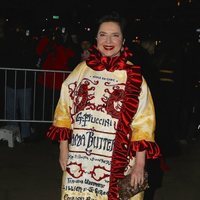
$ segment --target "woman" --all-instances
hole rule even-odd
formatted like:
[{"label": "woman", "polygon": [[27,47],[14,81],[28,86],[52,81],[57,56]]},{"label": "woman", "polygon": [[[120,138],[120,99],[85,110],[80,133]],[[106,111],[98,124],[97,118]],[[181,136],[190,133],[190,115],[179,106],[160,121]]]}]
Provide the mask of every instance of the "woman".
[{"label": "woman", "polygon": [[[60,140],[60,164],[63,171],[62,194],[62,199],[89,199],[87,200],[106,199],[113,200],[118,199],[118,189],[117,180],[131,173],[131,183],[133,187],[143,183],[145,160],[147,158],[155,158],[159,156],[159,148],[154,140],[155,119],[154,108],[150,92],[146,83],[140,73],[140,67],[134,65],[127,60],[131,54],[124,45],[125,40],[123,35],[124,27],[123,22],[116,13],[107,15],[100,19],[98,31],[96,39],[97,45],[92,47],[89,58],[85,61],[81,62],[63,83],[59,101],[56,109],[53,123],[47,135],[52,139],[56,139]],[[144,194],[139,193],[131,199],[142,199]]]}]

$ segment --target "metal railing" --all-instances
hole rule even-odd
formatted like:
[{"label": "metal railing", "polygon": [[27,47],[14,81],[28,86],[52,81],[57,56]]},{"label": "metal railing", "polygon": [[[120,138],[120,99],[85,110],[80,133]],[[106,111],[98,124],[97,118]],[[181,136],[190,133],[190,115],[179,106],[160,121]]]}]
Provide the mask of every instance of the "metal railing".
[{"label": "metal railing", "polygon": [[[18,68],[0,68],[0,82],[1,86],[0,103],[0,122],[28,122],[51,123],[55,107],[57,103],[56,93],[60,92],[56,88],[56,77],[58,74],[62,74],[58,77],[62,77],[62,83],[71,71],[47,70],[34,69]],[[52,88],[47,88],[46,82],[49,75],[51,73]],[[38,79],[39,75],[43,77],[43,84],[41,85],[38,84]],[[52,114],[48,117],[45,117],[45,112],[48,110]],[[8,115],[9,111],[8,110],[10,106],[13,111],[12,116]],[[10,100],[9,89],[13,90],[12,91],[12,97]],[[23,99],[23,109],[20,103],[20,99]],[[47,91],[51,93],[51,97],[47,96]],[[27,100],[27,96],[31,95],[28,102]],[[50,98],[51,101],[46,102],[47,98]],[[41,117],[37,118],[37,113],[39,113]],[[29,111],[29,116],[27,116],[27,108]],[[19,113],[20,108],[23,112]],[[40,106],[37,105],[39,101]],[[21,85],[19,87],[19,81]],[[52,102],[50,104],[47,102]],[[40,93],[37,92],[40,90]]]}]

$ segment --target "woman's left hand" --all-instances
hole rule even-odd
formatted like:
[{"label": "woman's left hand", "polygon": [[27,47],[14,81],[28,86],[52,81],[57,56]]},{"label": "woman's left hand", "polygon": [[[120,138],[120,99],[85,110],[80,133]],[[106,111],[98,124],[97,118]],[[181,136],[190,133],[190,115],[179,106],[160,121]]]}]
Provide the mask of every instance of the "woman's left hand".
[{"label": "woman's left hand", "polygon": [[136,166],[138,165],[134,166],[134,168],[131,174],[131,187],[132,185],[135,189],[139,186],[137,185],[142,185],[144,181],[144,167],[142,166]]},{"label": "woman's left hand", "polygon": [[133,170],[131,174],[131,186],[132,186],[136,189],[138,186],[143,184],[144,180],[144,175],[145,159],[145,151],[140,151],[142,152],[136,152],[136,157],[135,164]]}]

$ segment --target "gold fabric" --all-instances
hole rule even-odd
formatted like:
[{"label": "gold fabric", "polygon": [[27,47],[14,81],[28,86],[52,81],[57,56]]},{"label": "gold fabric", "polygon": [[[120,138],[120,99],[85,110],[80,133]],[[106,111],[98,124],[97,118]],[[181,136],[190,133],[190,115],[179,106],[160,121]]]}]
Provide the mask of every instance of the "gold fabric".
[{"label": "gold fabric", "polygon": [[62,87],[61,91],[60,98],[56,107],[56,109],[55,111],[53,125],[57,127],[60,127],[71,128],[71,118],[69,112],[69,110],[66,99],[68,99],[67,94],[66,96],[67,92],[67,86],[63,84]]},{"label": "gold fabric", "polygon": [[144,196],[144,192],[141,192],[135,195],[135,196],[130,199],[131,200],[143,200]]},{"label": "gold fabric", "polygon": [[[112,160],[112,150],[114,142],[116,129],[114,125],[117,124],[118,120],[109,115],[105,110],[104,101],[109,99],[109,95],[113,92],[113,85],[115,85],[124,91],[127,78],[126,71],[120,70],[122,71],[117,70],[113,72],[109,72],[105,70],[96,72],[88,67],[85,62],[81,62],[62,84],[60,98],[55,111],[53,125],[57,127],[65,127],[73,130],[72,140],[69,146],[68,168],[72,171],[63,173],[62,190],[61,200],[64,200],[68,198],[68,194],[71,199],[75,191],[75,197],[86,199],[85,197],[91,197],[90,200],[104,200],[108,199],[106,193],[109,188],[109,182],[110,164]],[[133,132],[132,141],[137,141],[141,140],[154,141],[155,117],[153,102],[150,92],[145,80],[143,78],[143,81],[139,98],[139,106],[131,125]],[[88,91],[87,102],[84,109],[77,111],[74,102],[78,103],[83,100],[83,96],[79,95],[79,89],[83,84],[88,85]],[[98,196],[92,191],[88,192],[90,188],[93,184],[98,185],[97,187]],[[130,200],[142,200],[144,195],[143,193],[139,193]],[[104,110],[90,110],[92,105],[99,106]],[[115,106],[116,110],[121,108],[121,101],[119,101],[117,106],[115,101],[113,104]],[[73,178],[70,173],[78,177],[80,174],[80,178]],[[96,182],[95,179],[98,179],[103,178]],[[75,182],[78,180],[83,182]],[[83,190],[80,192],[79,188]],[[134,158],[130,161],[133,162]]]},{"label": "gold fabric", "polygon": [[133,120],[131,125],[132,129],[132,141],[137,141],[144,140],[152,142],[154,142],[154,134],[156,123],[155,117],[155,113],[154,106],[151,94],[149,89],[145,80],[143,79],[142,85],[141,88],[141,92],[139,98],[139,106],[136,114]]}]

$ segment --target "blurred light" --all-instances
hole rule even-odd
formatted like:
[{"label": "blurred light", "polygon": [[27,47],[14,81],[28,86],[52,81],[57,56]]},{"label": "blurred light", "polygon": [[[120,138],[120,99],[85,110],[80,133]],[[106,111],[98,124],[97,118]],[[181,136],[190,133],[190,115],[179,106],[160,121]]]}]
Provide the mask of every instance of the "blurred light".
[{"label": "blurred light", "polygon": [[200,28],[199,28],[195,30],[197,31],[195,32],[200,32]]},{"label": "blurred light", "polygon": [[134,20],[138,22],[142,20],[140,18],[136,18],[136,19]]},{"label": "blurred light", "polygon": [[25,35],[28,36],[30,35],[30,30],[26,30],[26,31]]},{"label": "blurred light", "polygon": [[92,29],[88,27],[83,28],[87,31],[90,31]]},{"label": "blurred light", "polygon": [[155,43],[157,47],[158,44],[158,41],[156,39]]},{"label": "blurred light", "polygon": [[55,20],[59,19],[59,16],[55,15],[54,14],[53,19],[57,19]]},{"label": "blurred light", "polygon": [[155,43],[157,47],[161,42],[160,40],[156,40]]},{"label": "blurred light", "polygon": [[181,3],[180,0],[177,0],[177,6],[180,6]]},{"label": "blurred light", "polygon": [[139,36],[136,36],[135,39],[132,40],[133,44],[134,43],[140,44],[141,40],[140,42]]},{"label": "blurred light", "polygon": [[65,33],[66,28],[64,27],[62,27],[62,33]]}]

